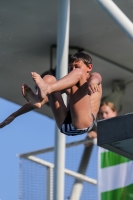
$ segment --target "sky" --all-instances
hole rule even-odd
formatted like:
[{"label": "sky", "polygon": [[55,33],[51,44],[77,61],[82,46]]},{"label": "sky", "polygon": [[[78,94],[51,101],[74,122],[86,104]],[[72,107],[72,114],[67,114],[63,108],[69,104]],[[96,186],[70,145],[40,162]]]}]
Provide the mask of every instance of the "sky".
[{"label": "sky", "polygon": [[[16,155],[23,153],[40,149],[49,147],[54,146],[54,138],[55,134],[54,132],[55,128],[55,124],[54,120],[47,117],[34,111],[30,112],[22,115],[17,118],[10,124],[0,129],[0,200],[19,200],[19,157]],[[14,103],[6,100],[0,97],[0,123],[12,113],[19,109],[21,106]],[[79,136],[74,137],[68,136],[66,138],[66,142],[76,141],[77,140],[84,139],[85,135]],[[49,133],[47,135],[44,133]]]}]

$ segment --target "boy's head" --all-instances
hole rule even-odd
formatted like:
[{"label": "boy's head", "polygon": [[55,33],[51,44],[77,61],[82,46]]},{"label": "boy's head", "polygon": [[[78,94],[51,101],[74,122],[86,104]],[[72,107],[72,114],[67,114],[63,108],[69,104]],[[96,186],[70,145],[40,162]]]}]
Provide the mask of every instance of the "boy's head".
[{"label": "boy's head", "polygon": [[87,65],[92,64],[92,59],[87,53],[81,52],[77,52],[79,53],[76,53],[70,56],[69,59],[69,64],[70,64],[76,61],[83,61],[86,66],[89,66]]},{"label": "boy's head", "polygon": [[82,52],[77,52],[79,53],[76,53],[70,56],[69,59],[69,72],[74,69],[76,68],[80,68],[81,69],[86,73],[87,73],[87,77],[85,78],[89,78],[88,75],[90,76],[90,72],[92,71],[92,66],[93,68],[92,64],[92,60],[90,56],[86,53]]}]

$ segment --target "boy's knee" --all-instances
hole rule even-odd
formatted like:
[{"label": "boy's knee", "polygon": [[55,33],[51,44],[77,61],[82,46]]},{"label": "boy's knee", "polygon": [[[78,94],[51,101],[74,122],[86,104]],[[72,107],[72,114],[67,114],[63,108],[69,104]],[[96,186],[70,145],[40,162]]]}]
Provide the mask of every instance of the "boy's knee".
[{"label": "boy's knee", "polygon": [[45,75],[43,78],[44,82],[51,84],[56,82],[57,81],[55,77],[51,75]]},{"label": "boy's knee", "polygon": [[84,78],[86,77],[85,73],[80,69],[75,69],[76,75],[79,76],[79,79]]}]

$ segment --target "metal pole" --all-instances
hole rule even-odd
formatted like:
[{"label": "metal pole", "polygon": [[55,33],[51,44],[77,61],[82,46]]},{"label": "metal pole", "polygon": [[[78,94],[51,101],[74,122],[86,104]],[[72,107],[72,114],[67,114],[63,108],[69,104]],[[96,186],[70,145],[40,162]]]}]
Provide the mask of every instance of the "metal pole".
[{"label": "metal pole", "polygon": [[100,6],[105,9],[105,10],[113,19],[124,31],[131,40],[133,41],[133,22],[131,21],[130,20],[119,8],[112,0],[94,0],[98,3],[99,3]]},{"label": "metal pole", "polygon": [[[59,0],[58,20],[58,26],[57,45],[57,58],[56,67],[57,65],[56,75],[57,79],[59,79],[64,76],[68,73],[68,57],[69,37],[69,28],[70,8],[70,0]],[[65,155],[65,135],[61,133],[60,132],[58,128],[56,126],[55,137],[55,159],[54,164],[55,162],[54,179],[54,194],[53,196],[54,200],[63,200],[64,198],[64,175]],[[67,99],[66,95],[64,98],[65,104],[67,100]]]}]

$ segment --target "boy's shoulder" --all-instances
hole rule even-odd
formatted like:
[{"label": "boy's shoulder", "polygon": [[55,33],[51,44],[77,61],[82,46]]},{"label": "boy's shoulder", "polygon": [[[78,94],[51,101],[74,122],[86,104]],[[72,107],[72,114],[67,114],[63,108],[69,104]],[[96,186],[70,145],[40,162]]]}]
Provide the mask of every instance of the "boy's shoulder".
[{"label": "boy's shoulder", "polygon": [[100,73],[96,72],[92,72],[94,73],[91,73],[89,79],[90,81],[95,80],[97,82],[95,83],[101,84],[102,82],[102,75],[101,77]]},{"label": "boy's shoulder", "polygon": [[100,73],[96,72],[92,72],[91,75],[100,75],[101,77]]},{"label": "boy's shoulder", "polygon": [[94,72],[90,75],[101,79],[102,79],[102,78],[101,74],[97,72]]}]

